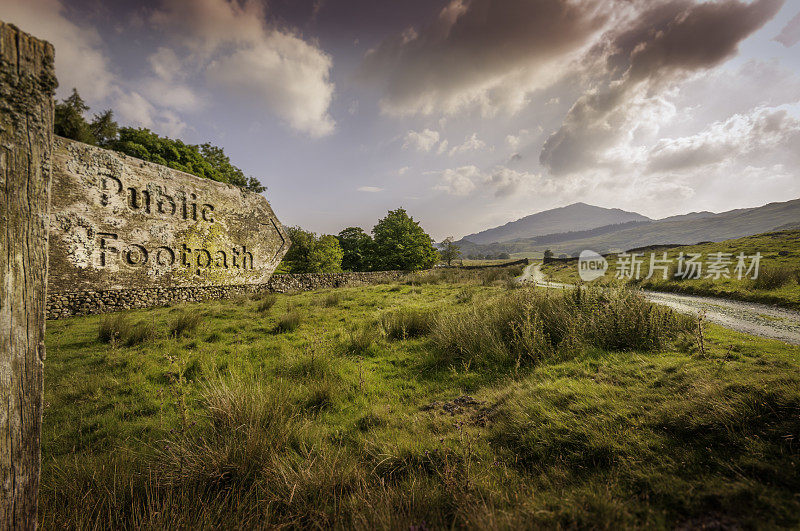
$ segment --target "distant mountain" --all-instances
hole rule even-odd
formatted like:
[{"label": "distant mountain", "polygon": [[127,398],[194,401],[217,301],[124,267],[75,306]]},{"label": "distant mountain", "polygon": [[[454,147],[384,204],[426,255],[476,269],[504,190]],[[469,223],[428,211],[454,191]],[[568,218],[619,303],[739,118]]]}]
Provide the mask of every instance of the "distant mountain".
[{"label": "distant mountain", "polygon": [[716,215],[715,213],[708,211],[701,211],[699,212],[694,212],[686,214],[672,216],[656,220],[656,221],[661,222],[667,221],[694,220],[702,219]]},{"label": "distant mountain", "polygon": [[610,209],[594,206],[583,203],[576,203],[565,207],[557,208],[530,215],[504,225],[468,235],[461,239],[476,244],[486,244],[567,232],[584,231],[604,226],[624,223],[634,221],[649,221],[651,219],[637,213],[624,211],[616,208]]},{"label": "distant mountain", "polygon": [[541,236],[483,245],[467,245],[461,249],[465,254],[530,253],[540,253],[549,248],[557,254],[576,255],[586,248],[602,253],[663,244],[693,244],[703,241],[719,241],[796,227],[800,221],[800,198],[791,201],[771,203],[761,207],[733,210],[716,214],[704,212],[672,217],[645,223],[629,223],[570,234]]}]

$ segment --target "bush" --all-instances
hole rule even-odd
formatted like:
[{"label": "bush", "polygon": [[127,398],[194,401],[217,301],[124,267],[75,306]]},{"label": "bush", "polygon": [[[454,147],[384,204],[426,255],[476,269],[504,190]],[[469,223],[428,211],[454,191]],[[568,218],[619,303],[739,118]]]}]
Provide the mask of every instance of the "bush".
[{"label": "bush", "polygon": [[277,295],[273,294],[267,294],[263,295],[257,306],[257,311],[262,314],[270,311],[272,307],[276,304],[277,300]]},{"label": "bush", "polygon": [[123,314],[115,314],[113,315],[104,317],[101,321],[98,332],[98,338],[101,342],[106,343],[118,344],[126,340],[130,333],[133,327],[127,315]]},{"label": "bush", "polygon": [[420,337],[429,334],[433,327],[433,316],[431,310],[425,310],[407,308],[382,314],[380,322],[382,328],[389,339],[400,340],[411,338]]},{"label": "bush", "polygon": [[300,312],[296,310],[290,310],[278,320],[275,329],[275,333],[283,333],[295,331],[300,326],[302,319]]},{"label": "bush", "polygon": [[171,337],[179,338],[185,335],[188,336],[194,332],[202,320],[202,315],[196,312],[182,311],[171,321],[169,328]]},{"label": "bush", "polygon": [[749,281],[749,285],[751,289],[764,290],[778,289],[788,284],[797,273],[791,267],[784,265],[778,266],[764,266],[759,269],[758,277]]}]

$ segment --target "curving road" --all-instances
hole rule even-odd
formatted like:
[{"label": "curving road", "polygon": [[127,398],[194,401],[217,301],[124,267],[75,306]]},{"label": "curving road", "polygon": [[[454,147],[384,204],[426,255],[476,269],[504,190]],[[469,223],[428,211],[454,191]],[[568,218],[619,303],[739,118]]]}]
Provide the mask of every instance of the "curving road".
[{"label": "curving road", "polygon": [[[704,312],[707,320],[736,331],[785,342],[791,344],[800,345],[800,312],[757,303],[752,303],[718,298],[649,291],[644,291],[644,295],[652,302],[670,307],[680,312],[695,314]],[[572,285],[548,281],[545,273],[542,273],[540,264],[531,264],[523,270],[523,274],[517,278],[518,282],[551,289],[559,289],[572,288]]]}]

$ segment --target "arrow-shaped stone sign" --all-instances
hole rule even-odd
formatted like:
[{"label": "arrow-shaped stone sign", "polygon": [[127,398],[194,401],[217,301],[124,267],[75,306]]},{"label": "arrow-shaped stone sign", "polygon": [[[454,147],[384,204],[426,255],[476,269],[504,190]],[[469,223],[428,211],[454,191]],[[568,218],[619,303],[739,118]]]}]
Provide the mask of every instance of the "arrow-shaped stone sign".
[{"label": "arrow-shaped stone sign", "polygon": [[54,148],[52,206],[50,226],[50,293],[63,293],[74,291],[240,285],[266,283],[288,249],[288,237],[265,198],[234,186],[199,177],[103,149],[57,137]]}]

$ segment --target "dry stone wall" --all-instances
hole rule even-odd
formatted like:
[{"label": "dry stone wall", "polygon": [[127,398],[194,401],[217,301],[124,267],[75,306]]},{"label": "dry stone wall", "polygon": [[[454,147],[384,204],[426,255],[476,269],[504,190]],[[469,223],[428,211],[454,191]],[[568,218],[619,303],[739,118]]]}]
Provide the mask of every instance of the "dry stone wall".
[{"label": "dry stone wall", "polygon": [[244,296],[261,292],[276,292],[280,293],[385,283],[397,281],[407,273],[403,271],[387,271],[385,272],[363,272],[324,274],[296,274],[274,275],[266,283],[243,285],[211,286],[160,287],[108,290],[89,290],[61,292],[50,291],[48,295],[47,310],[48,319],[56,319],[79,315],[96,314],[131,309],[163,306],[185,302],[195,302]]}]

